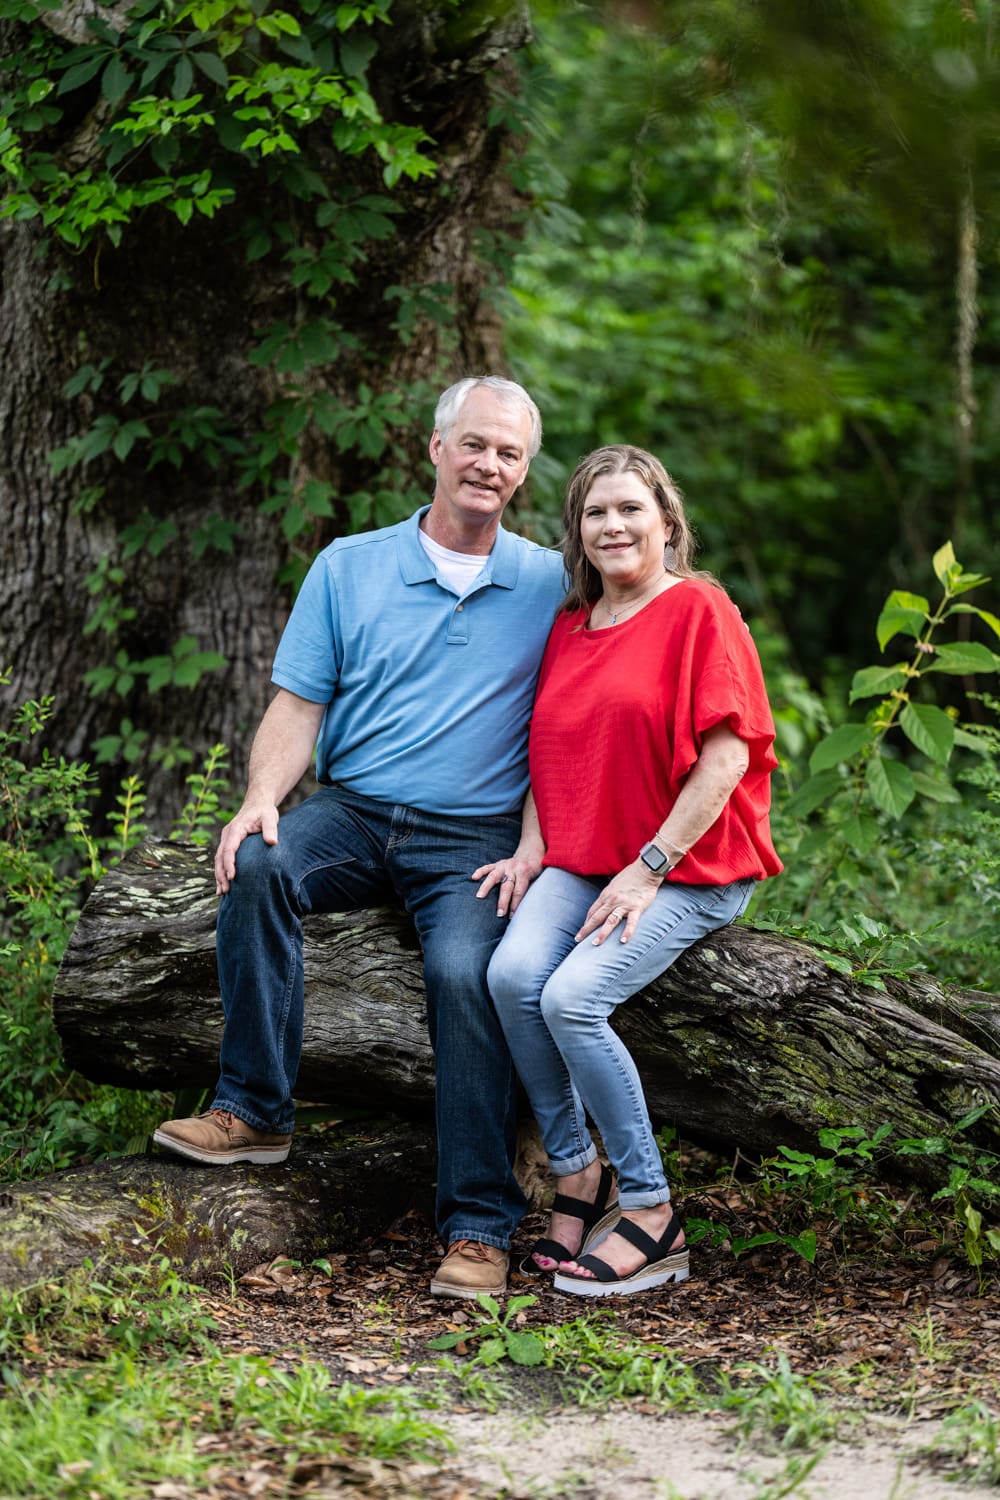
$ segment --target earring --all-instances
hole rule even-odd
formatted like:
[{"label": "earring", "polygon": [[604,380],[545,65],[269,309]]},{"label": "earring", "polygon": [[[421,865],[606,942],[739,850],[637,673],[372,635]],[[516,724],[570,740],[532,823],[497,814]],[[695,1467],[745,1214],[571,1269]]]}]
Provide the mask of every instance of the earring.
[{"label": "earring", "polygon": [[676,556],[675,550],[672,544],[669,542],[665,545],[663,559],[665,569],[669,572],[673,571],[675,566]]}]

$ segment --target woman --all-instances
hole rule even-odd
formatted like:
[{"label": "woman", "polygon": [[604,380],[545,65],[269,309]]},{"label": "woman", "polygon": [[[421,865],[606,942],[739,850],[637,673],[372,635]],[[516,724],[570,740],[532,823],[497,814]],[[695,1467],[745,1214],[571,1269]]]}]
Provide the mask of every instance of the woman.
[{"label": "woman", "polygon": [[[664,971],[695,940],[733,921],[745,909],[757,880],[781,870],[767,827],[774,730],[758,658],[747,627],[719,584],[691,567],[693,543],[680,494],[657,459],[634,446],[601,447],[582,461],[570,481],[564,515],[564,550],[571,587],[553,626],[540,674],[530,739],[531,785],[520,846],[513,857],[475,871],[480,897],[500,886],[499,907],[513,916],[489,969],[489,982],[510,1049],[530,1100],[559,1188],[548,1232],[520,1266],[530,1276],[556,1270],[555,1287],[582,1296],[628,1293],[687,1278],[688,1258],[633,1061],[608,1022],[613,1009]],[[599,1162],[584,1110],[599,1129],[615,1175]]]}]

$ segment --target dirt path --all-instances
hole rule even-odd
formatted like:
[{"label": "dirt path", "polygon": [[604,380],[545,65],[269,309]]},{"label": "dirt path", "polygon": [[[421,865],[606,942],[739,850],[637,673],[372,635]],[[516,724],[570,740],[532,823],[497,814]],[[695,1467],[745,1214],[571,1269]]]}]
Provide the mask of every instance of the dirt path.
[{"label": "dirt path", "polygon": [[[431,1414],[457,1443],[454,1460],[438,1469],[371,1483],[368,1495],[433,1497],[437,1500],[556,1500],[776,1500],[785,1495],[831,1500],[985,1500],[1000,1487],[976,1485],[921,1450],[930,1444],[948,1413],[964,1401],[981,1398],[1000,1416],[1000,1296],[979,1294],[974,1276],[945,1258],[912,1257],[902,1245],[895,1259],[822,1257],[812,1267],[783,1248],[735,1260],[727,1250],[694,1254],[692,1279],[680,1287],[601,1306],[600,1320],[660,1359],[674,1355],[712,1390],[743,1379],[746,1366],[773,1368],[783,1359],[796,1376],[815,1377],[845,1416],[832,1437],[783,1450],[781,1428],[767,1423],[742,1446],[734,1432],[735,1413],[721,1408],[702,1416],[668,1414],[640,1397],[602,1409],[581,1409],[547,1370],[522,1369],[505,1361],[494,1373],[509,1386],[501,1409],[485,1412],[457,1381],[450,1388],[451,1407]],[[475,1305],[442,1303],[426,1293],[438,1249],[426,1224],[409,1218],[361,1257],[332,1257],[332,1276],[301,1269],[262,1270],[242,1284],[240,1304],[217,1304],[226,1345],[296,1358],[299,1350],[325,1363],[337,1377],[369,1387],[440,1384],[438,1357],[427,1345],[439,1333],[478,1326]],[[511,1288],[538,1296],[518,1317],[522,1328],[572,1324],[595,1309],[533,1283]],[[472,1338],[463,1362],[467,1369],[477,1346]],[[333,1488],[317,1494],[357,1494]]]}]

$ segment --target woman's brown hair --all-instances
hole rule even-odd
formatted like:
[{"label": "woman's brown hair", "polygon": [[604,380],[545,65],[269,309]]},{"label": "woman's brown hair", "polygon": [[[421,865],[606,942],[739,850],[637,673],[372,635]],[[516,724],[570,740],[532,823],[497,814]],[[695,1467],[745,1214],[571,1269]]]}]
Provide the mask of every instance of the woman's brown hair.
[{"label": "woman's brown hair", "polygon": [[568,613],[592,605],[603,592],[601,576],[586,557],[581,538],[581,519],[587,496],[598,477],[633,472],[654,496],[668,524],[667,539],[674,552],[668,571],[681,578],[699,578],[719,586],[711,574],[694,569],[695,540],[685,514],[683,495],[658,459],[644,449],[622,444],[606,446],[593,451],[580,462],[570,479],[564,507],[562,549],[570,587],[559,609]]}]

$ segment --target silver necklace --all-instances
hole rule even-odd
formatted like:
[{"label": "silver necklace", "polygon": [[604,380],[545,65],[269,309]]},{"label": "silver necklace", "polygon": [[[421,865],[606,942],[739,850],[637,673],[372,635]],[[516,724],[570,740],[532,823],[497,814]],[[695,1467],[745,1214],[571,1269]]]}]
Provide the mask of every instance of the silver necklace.
[{"label": "silver necklace", "polygon": [[[658,578],[653,588],[646,591],[636,599],[620,606],[616,611],[612,612],[611,607],[603,597],[599,602],[605,609],[612,626],[616,625],[620,617],[630,610],[636,608],[648,599],[652,598],[654,589],[658,588],[662,580]],[[663,574],[666,576],[666,569]]]}]

